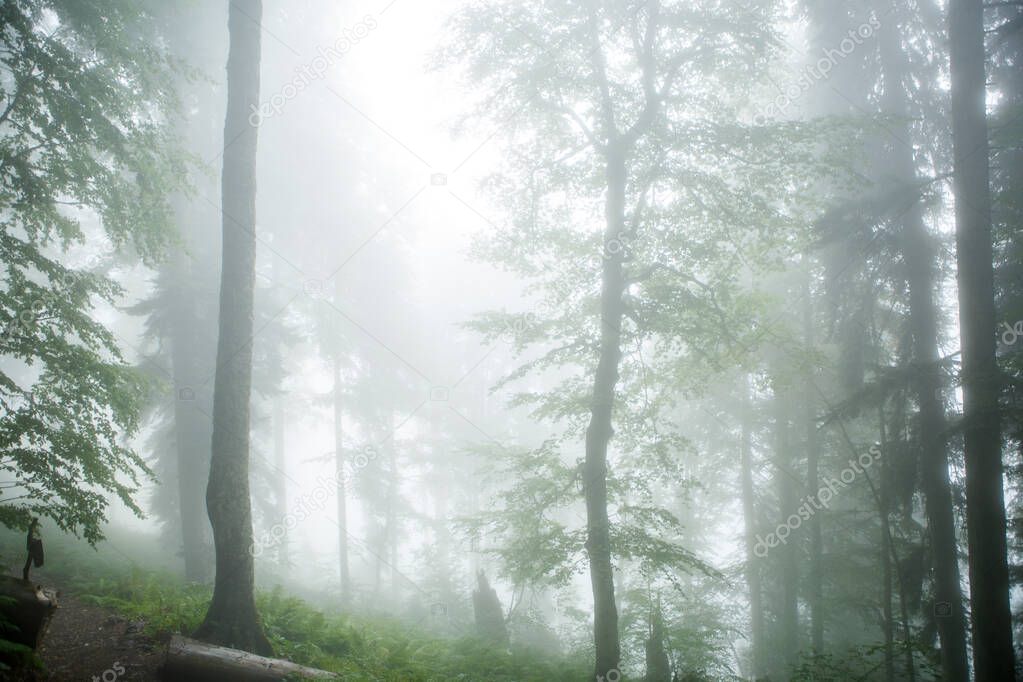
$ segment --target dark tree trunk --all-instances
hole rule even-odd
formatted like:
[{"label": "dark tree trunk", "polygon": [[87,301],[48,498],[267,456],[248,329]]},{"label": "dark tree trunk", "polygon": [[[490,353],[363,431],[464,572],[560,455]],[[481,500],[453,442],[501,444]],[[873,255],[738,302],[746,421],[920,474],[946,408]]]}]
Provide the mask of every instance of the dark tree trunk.
[{"label": "dark tree trunk", "polygon": [[905,263],[910,297],[910,322],[913,344],[914,385],[919,408],[918,427],[921,486],[925,502],[934,575],[935,619],[940,639],[943,678],[951,682],[965,682],[968,678],[965,619],[960,583],[958,546],[955,533],[954,512],[948,473],[948,461],[938,342],[939,333],[937,316],[934,266],[937,256],[924,222],[912,148],[900,140],[911,139],[909,127],[905,122],[908,110],[905,89],[910,82],[906,62],[895,26],[890,22],[881,28],[880,42],[884,83],[884,113],[898,118],[896,140],[892,140],[887,173],[882,176],[883,186],[903,187],[908,199],[899,207],[902,214],[902,256]]},{"label": "dark tree trunk", "polygon": [[227,68],[228,100],[225,130],[222,181],[223,223],[223,265],[220,294],[219,331],[214,397],[212,453],[207,502],[215,543],[216,573],[212,603],[195,636],[205,641],[263,655],[273,653],[261,627],[254,599],[253,537],[249,477],[249,445],[254,287],[256,250],[255,217],[257,129],[249,124],[250,113],[258,106],[259,88],[261,0],[234,0],[229,9],[230,48]]},{"label": "dark tree trunk", "polygon": [[741,422],[740,473],[746,548],[746,564],[745,573],[749,591],[751,647],[751,671],[753,679],[760,679],[766,675],[764,639],[764,624],[761,557],[757,556],[755,549],[757,544],[756,535],[757,530],[752,463],[752,421],[749,379],[745,378],[742,388],[743,398]]},{"label": "dark tree trunk", "polygon": [[478,571],[477,576],[477,587],[473,592],[473,601],[474,615],[477,633],[483,639],[499,646],[507,646],[509,642],[509,635],[506,622],[500,602],[495,590],[490,585],[483,571]]},{"label": "dark tree trunk", "polygon": [[954,157],[954,179],[960,327],[961,341],[968,542],[975,672],[977,682],[1014,679],[1014,666],[1007,558],[999,404],[1001,381],[996,359],[996,321],[994,301],[993,257],[986,106],[986,85],[983,0],[950,0],[949,30]]},{"label": "dark tree trunk", "polygon": [[[909,682],[915,682],[916,674],[910,612],[910,581],[908,568],[901,559],[893,539],[893,535],[889,532],[888,536],[892,564],[895,569],[899,591],[899,599],[901,626],[903,635],[906,676]],[[893,440],[886,437],[886,433],[893,433],[898,435],[893,441],[897,442],[906,429],[906,420],[907,398],[906,391],[896,393],[892,419],[892,427],[886,430],[882,428],[881,435],[885,443]],[[883,466],[887,466],[891,472],[892,494],[894,489],[895,474],[893,470],[894,460],[891,455],[892,449],[883,450]],[[900,512],[908,517],[912,515],[911,509],[905,508]],[[896,468],[905,468],[905,464],[900,462]],[[894,500],[894,493],[889,498]]]},{"label": "dark tree trunk", "polygon": [[594,607],[595,679],[606,678],[611,670],[618,670],[620,655],[617,608],[615,603],[607,497],[607,462],[608,444],[613,434],[612,415],[619,370],[622,319],[624,312],[622,298],[624,283],[621,248],[614,247],[625,232],[625,192],[627,175],[624,151],[618,142],[611,142],[606,153],[606,179],[608,188],[602,274],[600,355],[595,373],[590,422],[586,431],[585,458],[583,477],[587,518],[587,550]]},{"label": "dark tree trunk", "polygon": [[646,671],[645,682],[671,682],[672,672],[668,656],[664,644],[665,637],[662,616],[659,605],[652,616],[649,635],[645,643],[645,655]]}]

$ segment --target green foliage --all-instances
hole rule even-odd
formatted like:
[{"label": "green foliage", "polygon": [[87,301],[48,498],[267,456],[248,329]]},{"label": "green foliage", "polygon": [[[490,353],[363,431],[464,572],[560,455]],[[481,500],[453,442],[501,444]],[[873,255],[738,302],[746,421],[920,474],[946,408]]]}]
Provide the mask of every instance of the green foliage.
[{"label": "green foliage", "polygon": [[[693,483],[686,477],[683,462],[709,458],[688,440],[678,407],[684,399],[704,393],[728,367],[747,366],[774,325],[760,322],[773,312],[749,282],[784,266],[810,245],[812,219],[819,209],[810,190],[826,179],[839,183],[846,175],[844,159],[860,132],[844,121],[749,125],[755,105],[748,84],[763,76],[780,43],[778,3],[556,1],[539,4],[492,0],[467,7],[452,23],[454,38],[441,60],[459,64],[471,87],[481,93],[480,117],[497,123],[504,137],[506,165],[484,184],[508,217],[478,242],[475,255],[523,278],[531,310],[489,311],[468,325],[490,342],[509,338],[520,362],[496,387],[514,389],[510,406],[528,408],[532,418],[552,425],[557,434],[531,450],[520,447],[481,450],[497,497],[486,513],[463,524],[471,537],[485,537],[512,584],[566,587],[587,568],[579,460],[592,407],[593,375],[600,353],[603,263],[613,255],[623,263],[621,357],[615,357],[616,380],[607,483],[612,558],[622,574],[674,590],[692,573],[720,581],[721,575],[699,558],[693,540],[701,531],[687,529],[680,519]],[[721,670],[731,654],[718,637],[726,629],[721,603],[681,629],[692,648],[707,655],[685,662],[686,670]],[[623,223],[618,234],[608,233],[609,170],[620,153],[624,172]],[[626,638],[625,660],[642,647],[642,638]],[[850,143],[823,147],[821,139],[838,134]],[[678,602],[677,614],[690,611],[693,605]]]},{"label": "green foliage", "polygon": [[29,667],[39,668],[41,664],[38,657],[32,648],[6,639],[4,635],[18,629],[17,627],[7,619],[2,610],[3,607],[16,604],[16,599],[5,596],[0,596],[0,673],[13,668],[22,669]]},{"label": "green foliage", "polygon": [[[844,682],[851,680],[866,682],[885,679],[883,654],[884,656],[884,645],[865,645],[851,648],[835,653],[803,656],[792,674],[792,682]],[[929,651],[922,647],[911,645],[914,651],[914,660],[918,677],[925,680],[940,679],[940,669],[933,660],[928,660]],[[900,665],[904,650],[901,642],[895,642],[896,670]]]},{"label": "green foliage", "polygon": [[[258,594],[257,603],[266,633],[278,656],[306,665],[343,674],[345,680],[400,680],[417,681],[462,679],[467,680],[561,680],[583,679],[583,667],[549,658],[538,658],[534,652],[500,650],[475,639],[439,640],[392,620],[330,616],[297,598],[289,596],[279,589]],[[181,584],[174,576],[135,570],[129,575],[113,579],[106,577],[96,578],[89,587],[88,601],[116,609],[132,618],[144,620],[149,634],[173,633],[191,634],[203,619],[211,593],[207,586]]]},{"label": "green foliage", "polygon": [[[585,679],[589,664],[522,647],[503,649],[474,638],[439,639],[423,630],[391,618],[355,616],[321,610],[278,589],[257,592],[257,604],[266,633],[278,656],[305,665],[343,674],[343,679],[359,682],[447,682],[451,680],[510,682],[576,681]],[[133,563],[111,546],[100,543],[96,552],[61,541],[54,543],[46,566],[52,575],[58,575],[65,591],[84,601],[116,610],[131,619],[144,621],[146,633],[157,638],[174,633],[191,635],[202,621],[212,595],[210,586],[183,583],[178,577],[154,568]],[[0,534],[0,552],[14,554],[18,546],[18,536]]]},{"label": "green foliage", "polygon": [[148,17],[134,3],[120,0],[98,4],[68,0],[13,0],[0,6],[0,76],[0,260],[4,279],[0,294],[0,353],[7,362],[0,376],[0,469],[9,479],[0,502],[0,524],[24,528],[30,515],[51,517],[62,530],[80,533],[92,543],[101,538],[100,526],[111,495],[141,514],[131,497],[148,469],[124,441],[139,428],[140,406],[150,386],[124,362],[116,338],[90,315],[98,304],[115,302],[120,287],[77,253],[89,238],[103,235],[103,250],[127,249],[146,261],[154,260],[171,235],[164,194],[179,184],[183,163],[170,148],[165,118],[174,114],[175,102],[164,86],[171,65],[162,57]]}]

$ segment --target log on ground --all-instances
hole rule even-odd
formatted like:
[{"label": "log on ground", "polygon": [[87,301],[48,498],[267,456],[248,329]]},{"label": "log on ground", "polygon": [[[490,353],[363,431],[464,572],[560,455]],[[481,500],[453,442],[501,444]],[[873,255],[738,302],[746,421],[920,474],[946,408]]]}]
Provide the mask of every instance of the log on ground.
[{"label": "log on ground", "polygon": [[191,682],[234,682],[292,680],[339,680],[339,676],[333,673],[302,666],[286,660],[274,659],[211,644],[176,635],[169,642],[163,673],[164,682],[186,681]]}]

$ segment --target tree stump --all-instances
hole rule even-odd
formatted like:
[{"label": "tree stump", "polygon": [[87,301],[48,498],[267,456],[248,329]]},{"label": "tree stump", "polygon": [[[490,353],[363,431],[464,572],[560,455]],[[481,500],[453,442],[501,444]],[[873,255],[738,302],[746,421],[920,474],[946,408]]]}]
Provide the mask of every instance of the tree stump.
[{"label": "tree stump", "polygon": [[505,618],[500,602],[495,590],[490,585],[482,569],[477,575],[478,588],[473,592],[473,604],[477,633],[481,638],[501,646],[508,646],[509,640],[509,635]]},{"label": "tree stump", "polygon": [[55,590],[45,589],[30,582],[10,576],[0,576],[0,638],[27,648],[0,653],[0,662],[13,669],[19,669],[28,665],[31,658],[31,652],[37,648],[57,607],[57,595]]},{"label": "tree stump", "polygon": [[24,580],[10,576],[0,576],[0,619],[15,627],[2,631],[3,639],[36,649],[41,640],[57,606],[57,594],[55,590],[47,589]]},{"label": "tree stump", "polygon": [[301,666],[289,661],[274,659],[174,635],[169,643],[162,678],[165,682],[254,682],[302,679],[307,680],[339,680],[340,676],[329,672]]}]

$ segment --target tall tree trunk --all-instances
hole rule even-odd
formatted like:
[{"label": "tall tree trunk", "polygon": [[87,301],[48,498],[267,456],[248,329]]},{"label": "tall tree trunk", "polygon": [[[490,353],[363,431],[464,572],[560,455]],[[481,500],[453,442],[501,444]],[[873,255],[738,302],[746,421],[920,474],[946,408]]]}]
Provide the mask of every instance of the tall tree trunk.
[{"label": "tall tree trunk", "polygon": [[967,517],[975,676],[978,682],[1014,679],[1014,667],[1007,559],[999,405],[1001,383],[996,358],[996,322],[994,301],[993,258],[986,107],[986,85],[983,0],[951,0],[949,23],[954,160],[954,181],[960,329],[961,334]]},{"label": "tall tree trunk", "polygon": [[881,533],[881,544],[880,559],[882,571],[882,599],[885,675],[886,682],[895,682],[895,672],[893,596],[892,550],[890,518],[891,504],[891,477],[890,454],[887,443],[884,404],[878,406],[879,428],[879,438],[882,455],[879,483],[879,510]]},{"label": "tall tree trunk", "polygon": [[609,521],[607,503],[607,459],[608,445],[613,433],[612,416],[619,371],[624,282],[622,260],[622,249],[613,247],[625,232],[625,192],[627,175],[624,149],[618,141],[612,141],[606,152],[606,178],[607,184],[605,244],[602,272],[600,353],[595,375],[590,411],[591,415],[585,438],[584,487],[587,516],[587,537],[586,542],[594,607],[595,679],[606,678],[611,670],[618,671],[620,648],[611,556]]},{"label": "tall tree trunk", "polygon": [[394,440],[394,413],[389,413],[388,422],[391,438],[390,459],[388,471],[386,511],[386,528],[385,532],[386,546],[389,568],[389,578],[392,598],[399,599],[398,541],[399,535],[397,506],[399,499],[399,491],[400,483],[398,475],[398,450]]},{"label": "tall tree trunk", "polygon": [[741,490],[743,509],[746,551],[746,564],[745,573],[749,591],[752,677],[757,681],[766,675],[764,639],[764,621],[761,565],[760,558],[756,553],[756,524],[752,460],[752,420],[749,379],[745,377],[742,385],[743,397],[741,421],[740,466]]},{"label": "tall tree trunk", "polygon": [[343,391],[340,356],[339,351],[335,351],[333,359],[333,391],[334,431],[337,517],[338,527],[339,573],[341,601],[343,605],[349,605],[352,591],[350,572],[347,503],[347,482],[345,478],[345,460],[343,436]]},{"label": "tall tree trunk", "polygon": [[180,300],[176,301],[172,334],[172,359],[175,385],[178,391],[174,405],[174,426],[177,454],[178,499],[180,516],[183,554],[186,580],[193,582],[208,582],[211,576],[212,558],[209,543],[209,526],[202,491],[208,478],[210,462],[211,422],[196,403],[204,400],[205,395],[196,395],[195,388],[199,382],[196,359],[201,351],[196,339],[200,323],[189,308],[195,302],[183,295]]},{"label": "tall tree trunk", "polygon": [[[780,553],[781,608],[779,618],[781,649],[781,657],[786,669],[780,677],[785,678],[791,674],[798,661],[799,639],[798,604],[799,568],[799,545],[797,531],[793,530],[776,550]],[[786,527],[787,520],[793,515],[797,515],[799,487],[793,462],[788,403],[792,397],[778,392],[774,397],[776,413],[776,449],[775,456],[780,515],[779,528]]]},{"label": "tall tree trunk", "polygon": [[[277,519],[286,519],[288,511],[286,466],[285,431],[285,418],[284,399],[279,395],[272,398],[273,443],[275,467],[277,472],[275,479],[275,502]],[[290,563],[289,543],[286,527],[279,541],[277,556],[279,568],[283,574],[288,571]]]},{"label": "tall tree trunk", "polygon": [[911,132],[906,122],[908,111],[905,89],[911,81],[896,25],[889,21],[880,28],[880,43],[884,84],[884,112],[899,119],[894,123],[899,132],[891,142],[887,173],[882,177],[885,188],[893,183],[907,193],[908,208],[902,215],[902,256],[905,263],[910,297],[910,323],[913,341],[914,385],[919,408],[918,425],[920,468],[931,546],[936,604],[935,617],[940,640],[943,678],[951,682],[965,682],[968,678],[966,635],[953,507],[949,478],[938,342],[939,334],[937,316],[934,267],[937,257],[924,221],[912,148],[901,140],[909,140]]},{"label": "tall tree trunk", "polygon": [[[274,462],[276,471],[274,479],[275,512],[282,525],[282,534],[277,545],[277,558],[280,575],[286,575],[290,569],[290,546],[287,527],[283,522],[288,517],[288,488],[286,437],[286,420],[285,399],[279,389],[272,398],[272,419]],[[282,349],[282,344],[278,344],[273,348],[272,357],[282,376],[286,374]],[[272,258],[272,282],[279,287],[283,285],[280,269],[280,258]]]},{"label": "tall tree trunk", "polygon": [[648,638],[645,643],[645,653],[646,673],[644,682],[671,682],[672,672],[667,652],[664,645],[665,636],[663,622],[663,617],[659,601],[655,610],[651,615]]},{"label": "tall tree trunk", "polygon": [[[334,441],[336,485],[336,508],[338,528],[339,575],[341,604],[348,606],[352,597],[352,587],[350,571],[350,561],[347,498],[348,482],[345,476],[344,423],[343,419],[344,403],[341,355],[343,335],[342,327],[339,323],[335,331],[337,336],[331,341],[336,345],[332,352]],[[343,296],[343,286],[341,276],[335,276],[333,297],[335,306],[341,307]]]},{"label": "tall tree trunk", "polygon": [[254,288],[256,251],[255,216],[257,129],[249,124],[249,115],[259,104],[261,0],[233,0],[229,12],[230,49],[227,68],[228,100],[225,128],[222,182],[223,228],[223,258],[220,295],[219,332],[215,378],[211,468],[206,500],[215,541],[216,573],[212,602],[196,637],[210,642],[263,655],[273,654],[263,631],[255,605],[253,543],[249,474],[249,444]]},{"label": "tall tree trunk", "polygon": [[[813,652],[818,655],[823,654],[824,648],[824,608],[822,563],[823,559],[823,540],[820,514],[813,514],[809,520],[810,544],[810,561],[809,572],[810,594],[811,637]],[[820,488],[818,440],[815,409],[817,404],[815,399],[816,387],[813,378],[812,368],[808,368],[804,386],[804,421],[807,463],[807,496],[816,497]],[[804,290],[803,330],[806,347],[812,350],[814,346],[814,321],[811,279],[813,274],[808,270]]]}]

